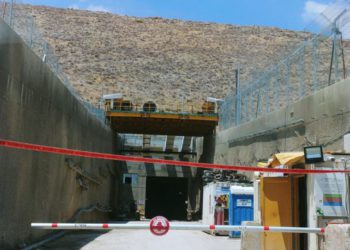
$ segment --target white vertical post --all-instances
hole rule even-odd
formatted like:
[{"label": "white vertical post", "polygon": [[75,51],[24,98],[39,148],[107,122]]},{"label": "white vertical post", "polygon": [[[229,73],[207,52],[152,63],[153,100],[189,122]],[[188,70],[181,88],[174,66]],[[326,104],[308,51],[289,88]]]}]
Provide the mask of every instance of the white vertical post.
[{"label": "white vertical post", "polygon": [[240,122],[241,116],[241,98],[240,81],[240,66],[239,64],[236,70],[236,95],[235,102],[236,100],[235,107],[235,124],[236,126],[240,125],[241,121]]},{"label": "white vertical post", "polygon": [[[308,227],[316,227],[317,225],[317,218],[314,193],[314,175],[308,175],[307,178],[307,209]],[[317,250],[318,248],[317,246],[318,244],[316,235],[309,234],[308,237],[308,249],[311,250]],[[313,164],[312,166],[312,170],[314,168]]]},{"label": "white vertical post", "polygon": [[13,10],[14,0],[11,0],[10,8],[9,21],[9,26],[12,27]]}]

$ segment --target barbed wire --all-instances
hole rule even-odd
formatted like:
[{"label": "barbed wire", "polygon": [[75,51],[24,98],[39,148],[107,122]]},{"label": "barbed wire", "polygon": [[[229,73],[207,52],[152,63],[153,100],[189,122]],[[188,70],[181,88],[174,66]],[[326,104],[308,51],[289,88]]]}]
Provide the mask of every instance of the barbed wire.
[{"label": "barbed wire", "polygon": [[108,126],[108,122],[105,118],[105,114],[103,109],[98,108],[92,104],[84,100],[75,90],[59,63],[59,58],[55,55],[55,51],[48,43],[35,22],[35,17],[30,10],[30,6],[19,0],[0,0],[0,13],[1,17],[23,40],[49,67],[67,88],[80,102],[87,110],[91,114],[97,118],[101,122]]},{"label": "barbed wire", "polygon": [[257,69],[256,73],[253,73],[251,80],[240,83],[241,88],[228,94],[221,105],[219,114],[220,120],[220,129],[226,129],[233,126],[238,126],[244,123],[249,122],[263,115],[279,109],[315,92],[338,81],[342,78],[347,78],[347,70],[345,66],[344,51],[342,41],[343,37],[342,33],[350,33],[350,22],[349,1],[336,1],[327,7],[317,19],[310,23],[305,30],[306,40],[295,44],[289,44],[289,53],[283,53],[275,58],[274,63],[270,67],[263,69]]}]

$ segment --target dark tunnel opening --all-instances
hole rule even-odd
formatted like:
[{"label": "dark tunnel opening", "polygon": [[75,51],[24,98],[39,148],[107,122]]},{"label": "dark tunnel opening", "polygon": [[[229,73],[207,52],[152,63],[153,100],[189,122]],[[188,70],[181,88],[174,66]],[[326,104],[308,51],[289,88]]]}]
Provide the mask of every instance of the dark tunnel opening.
[{"label": "dark tunnel opening", "polygon": [[188,178],[164,177],[147,177],[146,184],[146,209],[145,213],[147,218],[152,218],[160,215],[165,217],[171,220],[186,220],[187,216],[188,183]]}]

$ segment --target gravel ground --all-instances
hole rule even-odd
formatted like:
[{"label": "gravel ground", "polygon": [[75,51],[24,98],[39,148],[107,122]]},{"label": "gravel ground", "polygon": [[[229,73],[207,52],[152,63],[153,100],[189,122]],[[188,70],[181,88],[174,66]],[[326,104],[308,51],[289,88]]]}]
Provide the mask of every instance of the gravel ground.
[{"label": "gravel ground", "polygon": [[40,249],[74,249],[93,250],[97,249],[138,250],[156,250],[160,249],[171,250],[212,250],[216,249],[225,250],[240,250],[240,239],[231,239],[226,236],[213,236],[200,231],[170,231],[167,235],[160,237],[152,235],[148,230],[113,230],[104,234],[100,232],[81,232],[68,235],[61,239],[46,246]]}]

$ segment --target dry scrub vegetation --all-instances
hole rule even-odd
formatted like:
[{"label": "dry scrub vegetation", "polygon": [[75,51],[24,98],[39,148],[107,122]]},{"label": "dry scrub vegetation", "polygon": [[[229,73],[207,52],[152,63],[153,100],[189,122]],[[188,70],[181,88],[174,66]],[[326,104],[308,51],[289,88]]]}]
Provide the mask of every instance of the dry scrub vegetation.
[{"label": "dry scrub vegetation", "polygon": [[222,99],[230,91],[234,89],[234,69],[239,62],[242,68],[242,80],[247,79],[255,69],[261,69],[276,62],[278,55],[285,54],[294,45],[308,38],[311,34],[268,27],[245,27],[230,25],[164,19],[156,17],[150,18],[140,18],[116,15],[107,13],[68,9],[61,9],[38,6],[27,6],[28,10],[35,16],[35,22],[44,37],[53,48],[61,66],[76,90],[87,101],[96,104],[102,93],[112,93],[119,92],[139,105],[150,99],[163,106],[175,107],[183,102],[198,107],[208,95]]}]

